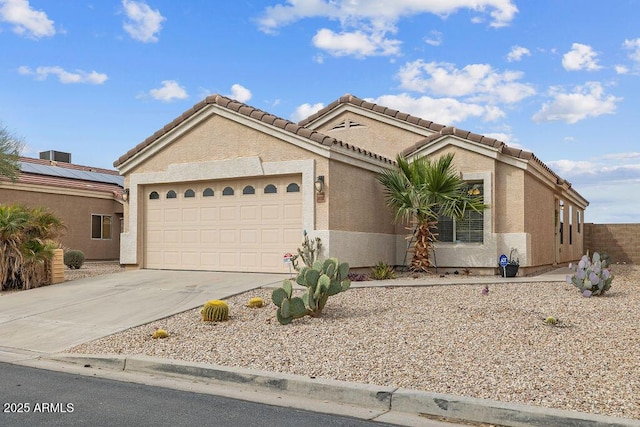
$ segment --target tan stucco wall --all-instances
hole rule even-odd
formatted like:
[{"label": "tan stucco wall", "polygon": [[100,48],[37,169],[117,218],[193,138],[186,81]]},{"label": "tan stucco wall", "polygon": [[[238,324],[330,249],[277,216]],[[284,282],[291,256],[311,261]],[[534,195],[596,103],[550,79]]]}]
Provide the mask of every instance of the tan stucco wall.
[{"label": "tan stucco wall", "polygon": [[[386,157],[394,160],[397,154],[412,145],[426,137],[423,133],[430,134],[434,132],[421,129],[422,134],[406,129],[389,125],[355,113],[350,111],[346,111],[334,118],[321,125],[316,130],[337,139]],[[330,130],[346,120],[350,120],[363,126],[356,126],[345,129],[341,129]]]},{"label": "tan stucco wall", "polygon": [[525,175],[524,179],[526,191],[526,197],[524,201],[524,210],[527,214],[523,215],[524,225],[524,230],[532,236],[531,243],[531,261],[532,265],[549,265],[555,263],[555,241],[556,237],[555,226],[555,200],[554,193],[550,187],[544,184],[539,180],[530,175]]},{"label": "tan stucco wall", "polygon": [[[45,207],[64,222],[67,228],[65,234],[60,240],[64,249],[82,250],[87,260],[117,260],[119,256],[119,242],[122,208],[121,204],[112,199],[80,196],[75,196],[73,190],[62,190],[68,194],[50,194],[39,191],[15,190],[0,188],[0,204],[22,204],[29,207]],[[91,214],[108,215],[112,216],[112,238],[108,240],[99,240],[91,239]]]},{"label": "tan stucco wall", "polygon": [[329,229],[349,231],[394,234],[396,229],[393,223],[393,215],[391,210],[385,205],[383,188],[376,178],[376,172],[360,169],[338,161],[331,161],[329,165],[329,180],[327,184],[327,203],[329,210]]},{"label": "tan stucco wall", "polygon": [[528,188],[526,196],[524,183],[525,173],[523,170],[501,162],[496,162],[495,173],[495,196],[494,200],[495,206],[494,224],[496,233],[517,233],[525,231],[525,212],[524,201],[528,194]]},{"label": "tan stucco wall", "polygon": [[217,115],[212,115],[181,137],[146,161],[131,170],[131,173],[136,173],[158,171],[165,171],[170,164],[200,162],[205,161],[259,156],[263,162],[307,159],[314,155],[310,152],[291,144],[285,144],[280,139],[257,130]]}]

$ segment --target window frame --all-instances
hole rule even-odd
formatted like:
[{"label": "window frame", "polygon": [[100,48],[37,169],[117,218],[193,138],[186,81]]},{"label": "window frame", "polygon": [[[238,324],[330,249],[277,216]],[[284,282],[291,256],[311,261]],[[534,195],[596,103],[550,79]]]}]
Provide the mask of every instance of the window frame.
[{"label": "window frame", "polygon": [[[113,240],[113,215],[101,214],[91,214],[91,228],[90,230],[91,240]],[[94,231],[96,231],[96,225],[98,226],[100,234],[99,238],[95,236]],[[108,224],[107,233],[105,233],[105,218],[109,219],[108,220]],[[94,223],[94,219],[98,219],[99,221],[97,224]],[[107,236],[104,235],[107,234]]]}]

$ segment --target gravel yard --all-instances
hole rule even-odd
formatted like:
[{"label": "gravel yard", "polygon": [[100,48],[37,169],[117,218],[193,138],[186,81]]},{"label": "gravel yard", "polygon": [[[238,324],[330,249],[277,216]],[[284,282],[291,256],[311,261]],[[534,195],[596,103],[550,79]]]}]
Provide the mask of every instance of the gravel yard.
[{"label": "gravel yard", "polygon": [[[574,286],[564,283],[524,283],[491,285],[488,297],[481,294],[482,285],[369,288],[353,289],[330,298],[322,318],[304,318],[282,327],[275,318],[275,307],[270,301],[271,290],[260,289],[228,299],[231,316],[228,322],[214,323],[200,321],[199,308],[73,348],[71,352],[93,354],[139,354],[183,360],[282,372],[301,375],[406,388],[640,419],[640,266],[614,265],[612,269],[616,277],[608,294],[602,297],[583,298]],[[268,304],[259,310],[245,307],[250,297],[262,297]],[[165,339],[151,339],[156,328],[165,328],[171,335]],[[555,327],[542,322],[548,316],[555,316],[560,321]]]}]

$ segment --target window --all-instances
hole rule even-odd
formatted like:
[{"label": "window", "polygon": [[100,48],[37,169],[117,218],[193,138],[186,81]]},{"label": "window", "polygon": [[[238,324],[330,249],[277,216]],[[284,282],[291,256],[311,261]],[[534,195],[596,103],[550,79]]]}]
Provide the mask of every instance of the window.
[{"label": "window", "polygon": [[210,188],[206,188],[203,192],[203,197],[213,197],[214,195],[214,190]]},{"label": "window", "polygon": [[569,206],[569,244],[572,245],[573,237],[573,206]]},{"label": "window", "polygon": [[173,190],[171,190],[167,192],[166,197],[168,199],[173,199],[177,198],[177,193]]},{"label": "window", "polygon": [[[484,214],[481,212],[476,212],[472,210],[468,210],[461,219],[439,216],[437,227],[438,239],[440,242],[483,243],[484,225]],[[472,184],[469,188],[468,193],[474,195],[479,196],[483,195],[483,184]]]},{"label": "window", "polygon": [[225,187],[223,191],[223,196],[229,196],[234,195],[234,191],[233,188],[229,187]]},{"label": "window", "polygon": [[255,194],[255,189],[253,186],[247,185],[249,186],[245,186],[243,190],[243,195],[251,195]]},{"label": "window", "polygon": [[580,233],[581,231],[581,211],[577,210],[576,212],[577,216],[577,233]]},{"label": "window", "polygon": [[559,240],[560,244],[564,244],[564,201],[560,200],[559,205],[560,212],[559,215]]},{"label": "window", "polygon": [[149,199],[152,200],[158,200],[160,197],[158,192],[154,191],[152,191],[149,196]]},{"label": "window", "polygon": [[112,219],[111,216],[105,215],[100,215],[94,214],[91,218],[92,223],[91,228],[91,239],[97,239],[110,240],[111,238]]},{"label": "window", "polygon": [[186,198],[191,198],[195,197],[195,193],[194,190],[190,189],[189,189],[185,191],[184,196]]},{"label": "window", "polygon": [[266,194],[270,194],[277,193],[277,187],[271,183],[264,188],[264,193]]},{"label": "window", "polygon": [[286,191],[289,193],[295,192],[299,192],[300,190],[300,188],[298,184],[294,183],[291,183],[287,186]]}]

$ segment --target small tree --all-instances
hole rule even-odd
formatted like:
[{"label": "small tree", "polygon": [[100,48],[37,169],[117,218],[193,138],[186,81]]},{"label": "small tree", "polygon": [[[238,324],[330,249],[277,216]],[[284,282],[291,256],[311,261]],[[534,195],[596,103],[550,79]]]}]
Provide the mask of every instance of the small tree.
[{"label": "small tree", "polygon": [[64,232],[64,226],[61,220],[43,208],[29,208],[19,205],[0,205],[0,279],[3,290],[12,289],[28,289],[40,286],[46,283],[43,266],[45,262],[53,257],[53,251],[59,246],[55,240]]},{"label": "small tree", "polygon": [[21,139],[12,134],[7,128],[0,123],[0,175],[8,178],[13,182],[17,181],[20,172],[19,157],[24,145]]},{"label": "small tree", "polygon": [[467,185],[453,166],[454,154],[448,153],[433,161],[425,156],[411,161],[398,154],[396,168],[382,170],[378,176],[378,180],[385,188],[386,202],[395,212],[395,220],[414,224],[413,238],[415,239],[411,269],[424,272],[431,266],[430,255],[433,242],[437,241],[437,222],[440,215],[458,218],[462,218],[467,210],[482,212],[486,207],[480,196],[468,191]]}]

